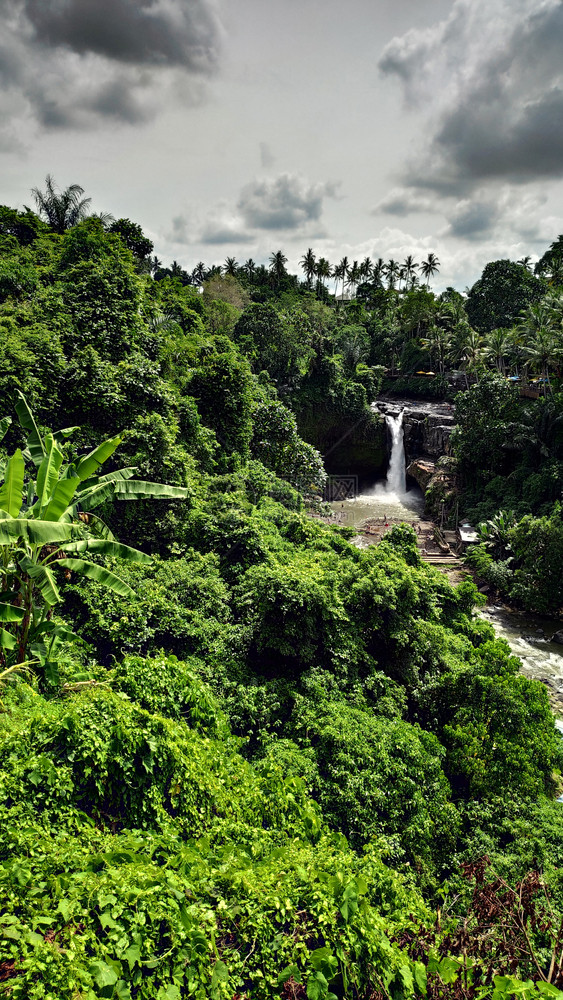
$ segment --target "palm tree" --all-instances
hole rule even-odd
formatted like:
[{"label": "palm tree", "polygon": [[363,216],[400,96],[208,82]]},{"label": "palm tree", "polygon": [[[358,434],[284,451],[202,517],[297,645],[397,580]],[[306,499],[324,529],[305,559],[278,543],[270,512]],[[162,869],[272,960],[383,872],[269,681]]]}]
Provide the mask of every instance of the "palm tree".
[{"label": "palm tree", "polygon": [[427,287],[429,287],[430,278],[439,271],[440,262],[437,257],[433,252],[429,252],[427,258],[420,266],[421,272],[426,279]]},{"label": "palm tree", "polygon": [[382,285],[382,278],[385,273],[385,264],[384,260],[380,257],[373,266],[372,271],[372,280],[377,284]]},{"label": "palm tree", "polygon": [[283,278],[287,276],[286,265],[288,260],[281,249],[271,254],[269,259],[270,263],[270,267],[269,269],[272,281],[277,286]]},{"label": "palm tree", "polygon": [[191,275],[193,284],[198,286],[202,286],[207,277],[207,270],[204,262],[200,261],[196,265],[193,270]]},{"label": "palm tree", "polygon": [[325,289],[325,281],[330,278],[332,269],[328,259],[322,257],[316,262],[315,271],[319,284]]},{"label": "palm tree", "polygon": [[[468,374],[475,373],[482,360],[484,349],[482,336],[468,324],[461,324],[456,331],[457,339],[457,355],[462,362],[465,374],[466,386],[469,387],[469,381]],[[475,375],[477,382],[478,377]]]},{"label": "palm tree", "polygon": [[541,374],[543,381],[544,396],[548,389],[552,391],[549,375],[549,369],[563,354],[563,349],[555,328],[553,310],[545,300],[536,304],[532,304],[523,312],[517,328],[523,338],[522,353]]},{"label": "palm tree", "polygon": [[225,264],[223,266],[223,273],[229,276],[236,277],[238,270],[238,263],[234,257],[229,257],[225,260]]},{"label": "palm tree", "polygon": [[256,270],[256,264],[252,258],[248,258],[242,266],[244,272],[251,282]]},{"label": "palm tree", "polygon": [[516,262],[520,265],[526,267],[527,270],[532,271],[531,260],[531,256],[527,255]]},{"label": "palm tree", "polygon": [[433,360],[438,362],[439,372],[442,376],[445,371],[445,363],[451,347],[451,337],[450,332],[442,327],[437,326],[435,323],[431,323],[428,330],[426,338],[422,338],[421,343],[429,352]]},{"label": "palm tree", "polygon": [[412,288],[418,267],[418,265],[415,261],[413,256],[409,254],[404,261],[403,266],[404,277],[407,285],[410,282]]},{"label": "palm tree", "polygon": [[312,282],[312,280],[316,273],[316,258],[312,248],[308,248],[300,263],[302,269],[305,275],[307,285],[310,289]]},{"label": "palm tree", "polygon": [[344,291],[345,287],[348,282],[349,266],[349,261],[347,256],[345,256],[341,259],[340,263],[336,266],[339,272],[339,278],[342,282],[341,301],[344,296]]},{"label": "palm tree", "polygon": [[357,285],[360,279],[360,268],[357,260],[354,260],[349,270],[348,275],[348,284],[350,288],[351,292],[351,297],[354,297]]},{"label": "palm tree", "polygon": [[386,277],[388,282],[388,289],[394,289],[396,280],[400,277],[400,268],[398,262],[392,259],[390,259],[384,268]]},{"label": "palm tree", "polygon": [[373,264],[369,256],[365,257],[360,266],[360,281],[369,281],[373,276]]},{"label": "palm tree", "polygon": [[486,355],[494,360],[496,367],[500,374],[506,374],[506,368],[505,359],[510,345],[509,330],[502,328],[497,328],[489,332],[485,338],[486,345],[485,350]]},{"label": "palm tree", "polygon": [[345,273],[341,263],[340,263],[333,266],[331,275],[335,282],[335,296],[337,295],[338,283],[341,280],[344,286]]},{"label": "palm tree", "polygon": [[43,217],[55,232],[61,234],[76,225],[88,216],[88,207],[91,202],[91,198],[81,198],[85,190],[77,184],[71,185],[63,191],[58,191],[51,175],[47,175],[45,193],[36,188],[31,190],[38,209],[39,215]]}]

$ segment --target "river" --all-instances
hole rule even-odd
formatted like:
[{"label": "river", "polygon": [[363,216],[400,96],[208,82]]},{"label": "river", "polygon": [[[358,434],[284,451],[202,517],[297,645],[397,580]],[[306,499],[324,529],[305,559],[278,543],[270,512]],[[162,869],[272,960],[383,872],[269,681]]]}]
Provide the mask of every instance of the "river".
[{"label": "river", "polygon": [[551,636],[561,628],[561,621],[513,611],[501,605],[493,605],[481,609],[480,614],[493,625],[497,635],[507,641],[512,651],[522,662],[522,672],[527,676],[541,681],[547,686],[552,706],[558,721],[558,727],[563,733],[563,645],[551,642]]},{"label": "river", "polygon": [[[551,642],[551,636],[562,628],[561,621],[513,611],[501,605],[493,605],[480,609],[479,614],[492,624],[497,635],[506,640],[512,651],[521,660],[523,673],[528,677],[539,680],[547,686],[551,704],[557,720],[558,727],[563,733],[563,645]],[[393,411],[385,414],[391,448],[386,482],[377,482],[352,499],[331,503],[332,508],[342,523],[354,527],[369,519],[404,521],[411,524],[422,519],[424,512],[424,496],[417,487],[406,489],[404,437],[403,432],[403,404],[399,403],[399,413],[394,406]],[[355,543],[362,547],[366,540],[359,535]]]}]

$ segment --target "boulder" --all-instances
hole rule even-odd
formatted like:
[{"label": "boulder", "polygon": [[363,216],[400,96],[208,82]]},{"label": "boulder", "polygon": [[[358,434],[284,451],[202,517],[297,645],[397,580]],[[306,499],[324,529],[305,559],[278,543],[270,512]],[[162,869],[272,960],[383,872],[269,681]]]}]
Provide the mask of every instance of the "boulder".
[{"label": "boulder", "polygon": [[552,642],[557,643],[563,645],[563,628],[552,635],[551,640]]},{"label": "boulder", "polygon": [[436,466],[433,461],[422,459],[416,459],[407,466],[407,474],[415,480],[424,493],[436,471]]}]

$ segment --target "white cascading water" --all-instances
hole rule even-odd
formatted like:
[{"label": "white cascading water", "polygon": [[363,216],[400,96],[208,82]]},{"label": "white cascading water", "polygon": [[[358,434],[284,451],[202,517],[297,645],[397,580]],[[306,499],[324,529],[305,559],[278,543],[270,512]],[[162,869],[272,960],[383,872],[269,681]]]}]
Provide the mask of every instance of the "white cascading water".
[{"label": "white cascading water", "polygon": [[404,412],[402,408],[398,415],[385,414],[386,423],[391,435],[391,452],[384,492],[401,498],[406,492],[406,470],[403,419]]}]

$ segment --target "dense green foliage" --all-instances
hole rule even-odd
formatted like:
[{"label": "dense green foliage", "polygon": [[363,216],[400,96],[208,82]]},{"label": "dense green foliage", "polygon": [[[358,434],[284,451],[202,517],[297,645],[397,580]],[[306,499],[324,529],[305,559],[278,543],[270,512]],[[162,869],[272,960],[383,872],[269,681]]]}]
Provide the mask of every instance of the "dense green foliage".
[{"label": "dense green foliage", "polygon": [[[41,214],[0,210],[0,397],[7,417],[18,403],[19,422],[3,421],[0,551],[2,555],[0,710],[0,994],[16,1000],[248,1000],[354,998],[557,996],[544,925],[530,928],[530,951],[513,958],[499,933],[491,953],[468,961],[458,928],[472,926],[471,888],[459,865],[487,853],[503,876],[515,884],[541,864],[555,914],[563,914],[563,884],[560,873],[563,814],[554,799],[562,751],[544,686],[522,676],[507,646],[473,613],[479,595],[471,582],[453,588],[439,571],[421,563],[412,529],[396,526],[376,549],[357,550],[345,530],[310,518],[320,501],[326,466],[338,467],[338,435],[347,434],[369,464],[381,450],[381,423],[369,408],[385,373],[410,379],[434,364],[439,391],[445,390],[448,358],[457,358],[467,387],[480,375],[483,360],[458,292],[437,296],[416,281],[416,267],[347,264],[335,276],[352,301],[329,295],[326,263],[304,256],[304,282],[287,273],[281,250],[264,267],[227,261],[224,270],[166,268],[148,258],[153,246],[133,221],[88,218],[80,189],[59,193],[51,182]],[[522,404],[499,372],[456,395],[457,455],[465,505],[489,520],[512,483],[519,483],[509,515],[483,530],[482,564],[509,578],[514,597],[541,610],[553,609],[563,549],[559,495],[561,469],[560,396]],[[431,254],[422,275],[429,280],[439,264]]]}]

